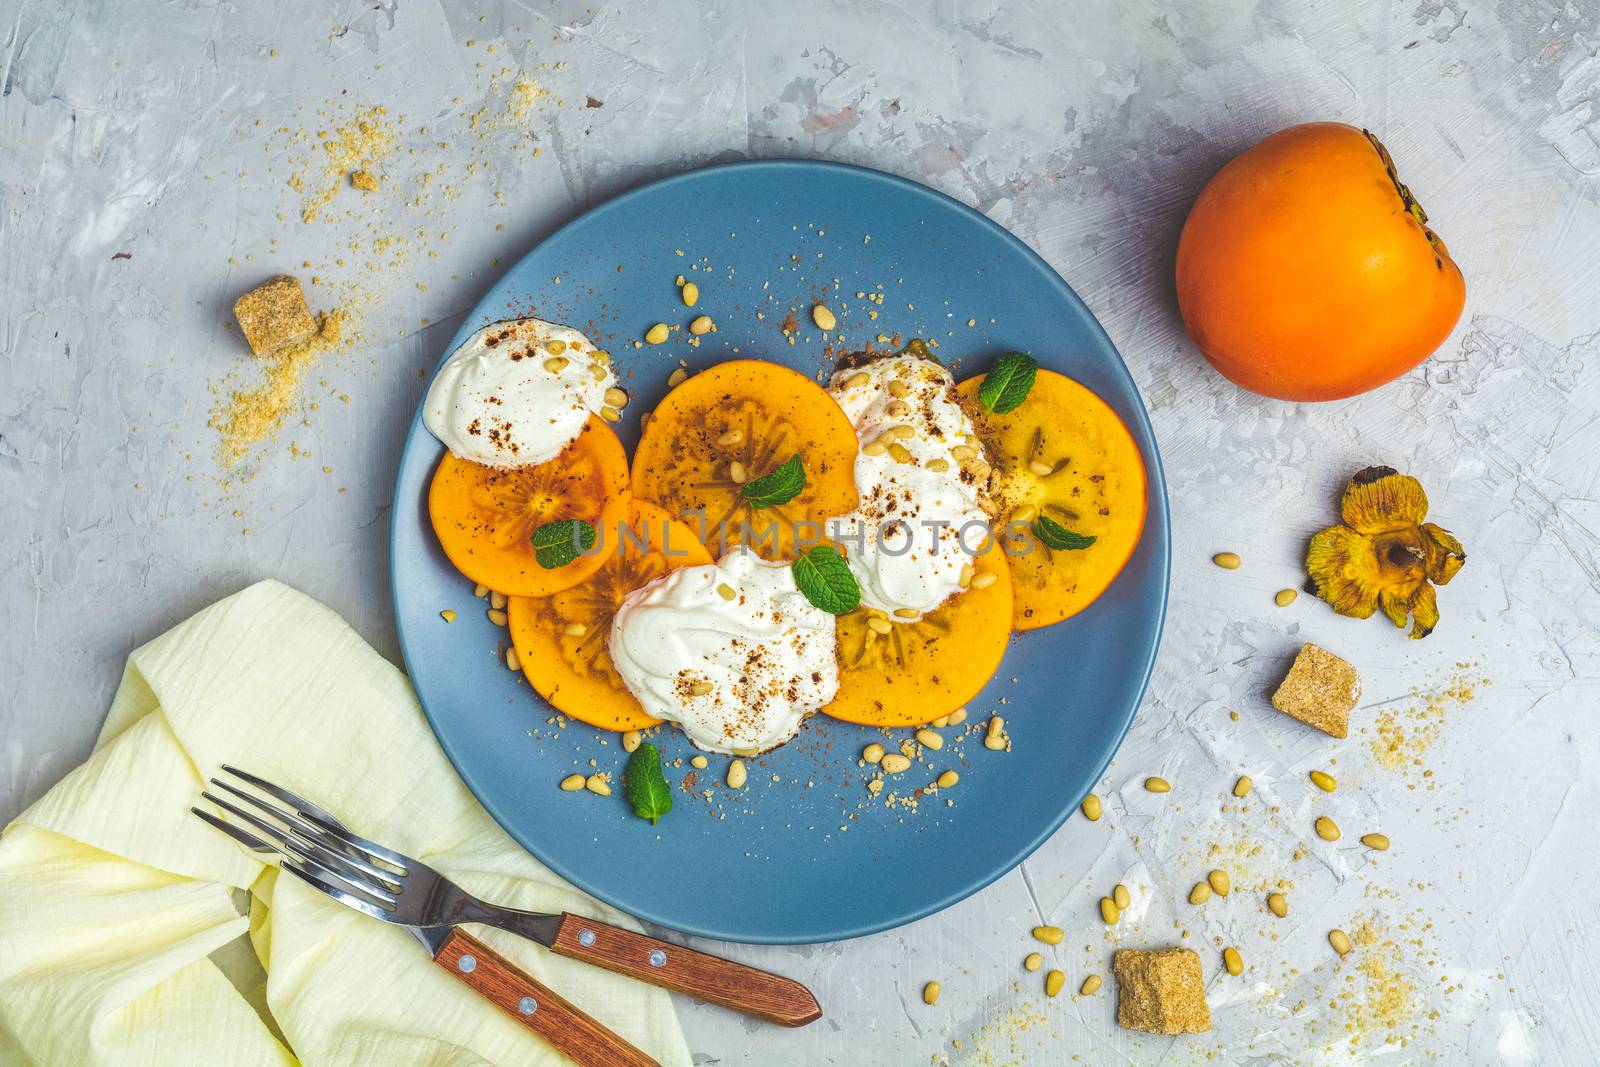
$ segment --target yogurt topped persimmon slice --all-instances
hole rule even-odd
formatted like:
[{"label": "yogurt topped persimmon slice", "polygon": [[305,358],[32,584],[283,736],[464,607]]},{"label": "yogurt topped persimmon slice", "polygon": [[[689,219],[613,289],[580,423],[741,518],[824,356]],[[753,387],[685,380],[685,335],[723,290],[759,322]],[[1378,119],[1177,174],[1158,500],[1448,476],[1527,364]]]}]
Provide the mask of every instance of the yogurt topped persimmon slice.
[{"label": "yogurt topped persimmon slice", "polygon": [[551,461],[524,467],[489,467],[446,453],[436,470],[430,486],[428,508],[432,526],[447,557],[460,572],[474,582],[509,596],[545,596],[580,583],[603,564],[601,553],[584,554],[559,567],[547,568],[538,563],[532,541],[534,531],[558,520],[581,520],[602,531],[626,519],[628,490],[626,454],[614,431],[597,416],[590,415],[577,438]]},{"label": "yogurt topped persimmon slice", "polygon": [[[632,462],[633,495],[659,504],[680,520],[694,526],[714,556],[741,542],[768,560],[793,559],[797,540],[819,541],[827,519],[850,512],[858,503],[853,469],[858,444],[852,424],[836,402],[814,381],[786,367],[759,360],[733,360],[695,374],[669,392],[649,418]],[[804,470],[804,485],[794,497],[763,506],[745,487],[789,463],[796,456]]]}]

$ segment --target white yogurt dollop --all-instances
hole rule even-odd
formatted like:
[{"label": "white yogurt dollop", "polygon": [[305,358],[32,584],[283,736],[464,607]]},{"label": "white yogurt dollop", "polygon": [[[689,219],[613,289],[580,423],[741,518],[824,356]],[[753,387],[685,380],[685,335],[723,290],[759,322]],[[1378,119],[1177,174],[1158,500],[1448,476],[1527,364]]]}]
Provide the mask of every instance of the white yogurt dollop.
[{"label": "white yogurt dollop", "polygon": [[[865,605],[887,613],[892,621],[913,622],[962,590],[961,575],[985,540],[988,518],[982,506],[988,493],[981,480],[962,470],[983,456],[973,423],[959,405],[950,372],[931,360],[902,354],[839,371],[830,381],[829,391],[855,426],[860,448],[853,468],[860,500],[856,511],[828,522],[828,533],[844,544]],[[884,434],[906,426],[911,431],[887,444]]]},{"label": "white yogurt dollop", "polygon": [[576,329],[531,317],[495,323],[475,333],[452,354],[431,383],[424,406],[424,425],[457,457],[493,467],[515,467],[544,463],[554,458],[579,435],[590,413],[600,413],[607,390],[615,386],[615,374],[590,340]]},{"label": "white yogurt dollop", "polygon": [[754,753],[788,742],[804,718],[830,701],[839,689],[834,616],[812,605],[796,587],[788,563],[769,563],[740,546],[714,564],[680,568],[630,593],[615,615],[610,635],[609,656],[627,687],[649,715],[678,723],[687,737],[700,748],[717,753]]}]

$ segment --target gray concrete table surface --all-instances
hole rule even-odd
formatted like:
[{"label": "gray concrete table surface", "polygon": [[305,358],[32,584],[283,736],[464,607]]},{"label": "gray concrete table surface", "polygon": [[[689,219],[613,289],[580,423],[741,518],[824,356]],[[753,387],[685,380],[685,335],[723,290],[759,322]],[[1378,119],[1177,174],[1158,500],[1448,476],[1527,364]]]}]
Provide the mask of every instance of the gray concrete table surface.
[{"label": "gray concrete table surface", "polygon": [[[1600,760],[1600,147],[1600,3],[1440,1],[1090,2],[547,3],[336,2],[134,4],[0,0],[0,600],[0,818],[13,816],[85,756],[130,648],[250,580],[275,575],[328,602],[391,659],[398,659],[386,579],[388,498],[404,425],[443,342],[499,271],[561,221],[642,180],[715,160],[796,155],[864,163],[933,185],[980,209],[1038,249],[1090,304],[1124,355],[1153,415],[1171,488],[1176,546],[1171,608],[1158,670],[1132,732],[1100,788],[1108,814],[1096,825],[1076,817],[1024,865],[970,900],[910,927],[842,945],[727,950],[810,982],[829,1010],[820,1025],[783,1033],[680,1000],[697,1062],[729,1064],[1357,1062],[1586,1063],[1600,1062],[1600,854],[1594,846]],[[1316,118],[1361,123],[1383,137],[1468,276],[1468,312],[1437,356],[1404,379],[1350,402],[1299,406],[1246,395],[1211,372],[1182,334],[1169,282],[1176,235],[1192,196],[1224,160],[1272,129]],[[1372,461],[1415,473],[1470,553],[1432,638],[1412,643],[1380,621],[1342,620],[1309,596],[1279,610],[1271,594],[1300,583],[1305,537],[1331,519],[1344,478]],[[356,343],[313,368],[303,413],[251,462],[254,478],[221,486],[209,416],[217,395],[255,372],[228,322],[232,297],[279,269],[317,277],[312,303],[354,308]],[[1118,1031],[1108,962],[1112,947],[1169,942],[1202,952],[1216,1031],[1168,1040]],[[1367,691],[1351,741],[1335,748],[1266,707],[1286,655],[1303,640],[1326,642],[1361,666]],[[379,201],[344,188],[311,224],[300,217],[322,178],[314,138],[370,105],[399,133]],[[1051,1001],[1020,964],[1042,919],[1068,931],[1049,959],[1067,973],[1068,991]],[[1235,895],[1202,911],[1184,903],[1188,885],[1214,864],[1234,869]],[[1108,934],[1093,904],[1117,880],[1135,888],[1137,913]],[[1277,877],[1292,880],[1290,918],[1268,917],[1257,890]],[[1337,848],[1316,841],[1308,826],[1324,810],[1346,827]],[[1324,939],[1335,925],[1363,934],[1342,962]],[[1255,776],[1256,800],[1232,806],[1225,794],[1239,772]],[[1319,765],[1342,779],[1330,798],[1304,784]],[[1395,848],[1375,857],[1353,842],[1381,828]],[[1222,974],[1219,945],[1241,948],[1245,974]],[[1108,977],[1097,996],[1070,995],[1089,972]],[[1139,788],[1148,773],[1175,783],[1163,799]],[[1224,548],[1246,559],[1237,573],[1208,562]],[[919,1000],[926,980],[943,982],[936,1008]]]}]

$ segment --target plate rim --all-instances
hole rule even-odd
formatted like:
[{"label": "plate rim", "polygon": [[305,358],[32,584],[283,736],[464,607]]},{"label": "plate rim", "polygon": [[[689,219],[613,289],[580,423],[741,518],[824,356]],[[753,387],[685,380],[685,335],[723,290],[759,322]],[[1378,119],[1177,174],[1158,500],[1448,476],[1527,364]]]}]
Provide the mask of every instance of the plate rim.
[{"label": "plate rim", "polygon": [[[516,830],[479,789],[440,729],[417,684],[406,637],[407,626],[399,610],[396,548],[402,519],[401,480],[416,437],[423,430],[421,416],[427,390],[419,398],[399,452],[391,495],[388,540],[389,592],[396,634],[407,679],[434,737],[463,784],[507,836],[549,870],[585,894],[626,915],[683,934],[742,944],[801,945],[842,942],[902,927],[949,908],[993,884],[1020,865],[1061,829],[1119,752],[1148,691],[1164,635],[1170,597],[1172,550],[1170,500],[1157,438],[1146,402],[1123,356],[1096,315],[1071,286],[1032,246],[990,217],[946,193],[906,177],[860,165],[829,160],[787,157],[736,160],[685,169],[638,185],[585,209],[537,240],[486,289],[451,337],[451,342],[474,323],[479,310],[507,276],[517,271],[545,244],[596,215],[612,211],[664,187],[699,180],[712,173],[734,170],[792,170],[834,172],[879,182],[968,217],[1017,250],[1069,302],[1076,305],[1115,360],[1115,369],[1137,402],[1136,422],[1151,451],[1146,490],[1150,495],[1146,521],[1159,509],[1161,541],[1156,561],[1160,579],[1153,640],[1139,677],[1137,694],[1124,713],[1116,737],[1083,790],[1057,816],[993,870],[948,893],[885,919],[846,925],[818,939],[811,931],[798,936],[721,930],[635,908],[591,887],[579,872],[544,855],[542,850]],[[456,344],[450,342],[434,361],[428,382]],[[1147,524],[1140,541],[1151,532]]]}]

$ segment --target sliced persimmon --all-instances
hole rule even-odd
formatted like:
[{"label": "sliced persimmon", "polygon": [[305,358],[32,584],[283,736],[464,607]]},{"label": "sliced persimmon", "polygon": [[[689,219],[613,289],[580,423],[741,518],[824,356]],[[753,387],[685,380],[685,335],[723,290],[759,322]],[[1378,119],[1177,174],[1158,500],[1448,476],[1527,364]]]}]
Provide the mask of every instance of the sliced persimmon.
[{"label": "sliced persimmon", "polygon": [[958,392],[994,469],[989,483],[999,524],[1019,523],[1030,529],[1041,514],[1071,533],[1095,539],[1087,548],[1053,549],[1031,535],[1008,532],[1006,538],[1015,593],[1014,624],[1021,631],[1055,624],[1084,610],[1112,584],[1139,543],[1147,508],[1147,478],[1139,447],[1120,418],[1097,394],[1070,378],[1041,368],[1027,397],[1017,408],[1003,415],[987,410],[977,399],[982,376],[961,383]]},{"label": "sliced persimmon", "polygon": [[[841,681],[836,697],[821,710],[834,718],[867,725],[898,727],[924,724],[959,709],[981,691],[1000,665],[1012,628],[1012,581],[1005,553],[997,538],[989,537],[982,551],[974,557],[975,584],[915,622],[888,622],[881,612],[860,608],[836,620]],[[993,574],[992,580],[975,576]],[[880,632],[887,621],[888,633]]]},{"label": "sliced persimmon", "polygon": [[[648,420],[632,463],[632,485],[635,496],[659,503],[679,519],[695,527],[713,553],[719,555],[734,544],[746,543],[769,561],[793,558],[796,539],[816,541],[827,519],[850,512],[857,503],[854,470],[857,442],[853,427],[836,402],[817,383],[786,367],[756,359],[720,363],[687,379],[670,391]],[[743,493],[744,485],[772,472],[798,455],[807,475],[804,490],[785,503],[755,508]]]},{"label": "sliced persimmon", "polygon": [[545,596],[576,584],[600,567],[604,558],[598,553],[583,555],[559,568],[547,569],[537,561],[531,540],[533,532],[550,521],[579,518],[599,528],[624,520],[628,493],[626,453],[613,430],[601,419],[591,414],[577,438],[555,458],[543,464],[513,468],[491,468],[446,453],[435,472],[429,490],[428,507],[433,529],[450,562],[470,580],[509,596]]},{"label": "sliced persimmon", "polygon": [[629,502],[625,533],[620,523],[600,529],[597,545],[601,565],[579,584],[543,598],[511,597],[508,606],[510,636],[528,681],[554,708],[589,725],[608,730],[640,729],[660,722],[646,713],[625,686],[608,653],[609,636],[614,615],[628,593],[679,567],[709,564],[712,558],[689,527],[676,521],[661,507],[636,499]]}]

